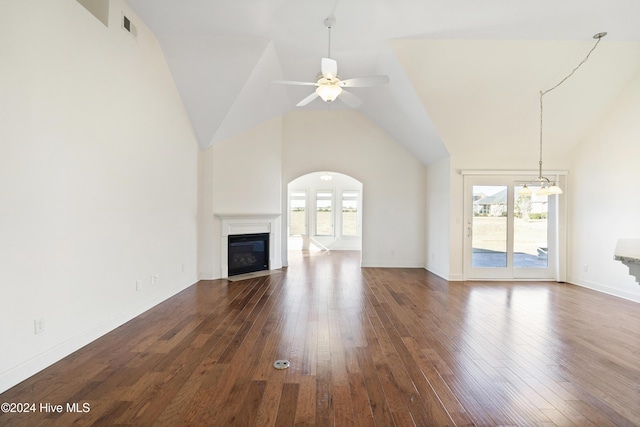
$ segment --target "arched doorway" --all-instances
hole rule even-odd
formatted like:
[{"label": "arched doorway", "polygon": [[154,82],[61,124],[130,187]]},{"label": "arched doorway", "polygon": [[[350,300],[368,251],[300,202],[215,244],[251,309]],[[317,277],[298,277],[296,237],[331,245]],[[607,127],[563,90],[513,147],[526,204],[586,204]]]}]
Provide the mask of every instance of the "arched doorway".
[{"label": "arched doorway", "polygon": [[288,252],[323,252],[337,250],[362,251],[362,247],[363,184],[359,181],[352,177],[338,172],[322,171],[308,174],[298,177],[287,184],[287,206],[285,222]]}]

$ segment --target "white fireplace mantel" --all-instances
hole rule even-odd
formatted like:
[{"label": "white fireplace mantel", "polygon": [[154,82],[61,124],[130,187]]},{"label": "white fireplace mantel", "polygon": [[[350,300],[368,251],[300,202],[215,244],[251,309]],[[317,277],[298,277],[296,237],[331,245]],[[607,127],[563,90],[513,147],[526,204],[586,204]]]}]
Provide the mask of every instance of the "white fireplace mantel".
[{"label": "white fireplace mantel", "polygon": [[221,246],[220,251],[221,257],[220,261],[222,278],[228,277],[228,236],[235,235],[265,233],[269,233],[269,269],[272,270],[282,268],[281,251],[281,243],[280,220],[281,214],[277,213],[247,214],[233,213],[214,213],[215,216],[220,219],[221,227]]}]

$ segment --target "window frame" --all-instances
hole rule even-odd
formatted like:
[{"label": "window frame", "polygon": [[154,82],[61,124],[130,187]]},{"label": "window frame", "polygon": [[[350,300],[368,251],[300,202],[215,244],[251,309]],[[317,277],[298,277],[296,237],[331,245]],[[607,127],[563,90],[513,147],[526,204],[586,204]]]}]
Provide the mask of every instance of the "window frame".
[{"label": "window frame", "polygon": [[[305,189],[293,189],[289,191],[289,204],[288,208],[289,216],[288,220],[289,224],[288,233],[289,236],[307,236],[309,233],[309,210],[308,191]],[[304,200],[304,233],[300,234],[291,234],[292,206],[292,200]],[[294,193],[303,193],[305,196],[294,196]]]},{"label": "window frame", "polygon": [[[332,189],[316,189],[314,195],[314,237],[335,237],[335,191]],[[328,200],[330,203],[330,209],[331,207],[329,218],[330,222],[329,227],[329,234],[318,234],[318,200]],[[329,193],[331,196],[318,197],[322,193]]]},{"label": "window frame", "polygon": [[[361,194],[360,190],[356,189],[340,189],[340,236],[347,238],[355,238],[360,236],[361,232],[360,222],[361,206]],[[345,200],[355,201],[356,207],[356,226],[355,234],[344,234],[344,204]],[[345,193],[354,193],[356,196],[345,198]]]}]

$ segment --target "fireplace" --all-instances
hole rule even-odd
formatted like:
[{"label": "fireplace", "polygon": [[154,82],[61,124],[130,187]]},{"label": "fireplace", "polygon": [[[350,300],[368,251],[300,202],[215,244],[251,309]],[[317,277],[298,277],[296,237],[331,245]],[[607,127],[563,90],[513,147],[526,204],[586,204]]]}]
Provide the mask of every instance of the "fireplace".
[{"label": "fireplace", "polygon": [[267,268],[271,270],[282,268],[281,247],[281,239],[280,214],[265,213],[257,214],[246,214],[242,213],[238,214],[214,213],[220,222],[220,277],[225,278],[229,276],[229,238],[236,236],[262,234],[266,234],[269,236],[268,243],[264,246],[268,248],[268,252],[265,252]]},{"label": "fireplace", "polygon": [[228,276],[236,275],[265,270],[269,270],[269,233],[260,233],[256,234],[228,235]]}]

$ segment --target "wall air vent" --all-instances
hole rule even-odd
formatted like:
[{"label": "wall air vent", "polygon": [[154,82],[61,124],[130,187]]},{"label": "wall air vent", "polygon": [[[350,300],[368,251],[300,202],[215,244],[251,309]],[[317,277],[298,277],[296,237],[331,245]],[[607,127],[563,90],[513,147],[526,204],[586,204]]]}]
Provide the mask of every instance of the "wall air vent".
[{"label": "wall air vent", "polygon": [[130,33],[134,38],[137,38],[138,32],[137,34],[137,29],[136,27],[127,16],[123,13],[122,16],[122,28],[126,31]]}]

